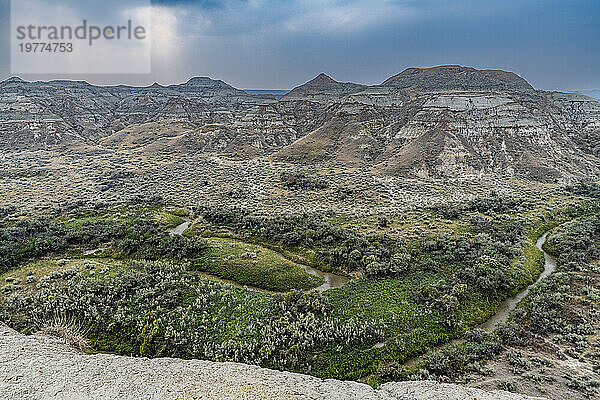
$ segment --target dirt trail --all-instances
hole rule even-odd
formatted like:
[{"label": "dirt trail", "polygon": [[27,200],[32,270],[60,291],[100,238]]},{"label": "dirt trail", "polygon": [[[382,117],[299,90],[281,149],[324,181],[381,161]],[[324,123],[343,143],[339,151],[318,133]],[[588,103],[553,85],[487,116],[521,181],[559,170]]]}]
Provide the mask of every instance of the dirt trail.
[{"label": "dirt trail", "polygon": [[[315,291],[323,292],[330,289],[339,288],[348,283],[351,279],[345,276],[324,272],[304,264],[294,261],[294,263],[308,273],[323,279],[323,283],[310,291],[317,290]],[[191,221],[187,220],[169,231],[170,235],[182,235],[185,230],[189,227]],[[283,254],[275,250],[269,249],[276,253],[281,257],[287,259]],[[229,280],[227,283],[231,283]]]},{"label": "dirt trail", "polygon": [[[485,331],[493,331],[508,320],[510,313],[514,310],[521,300],[527,296],[531,288],[533,287],[555,270],[557,265],[556,260],[553,256],[545,252],[542,247],[546,241],[550,231],[547,231],[536,240],[536,247],[543,252],[545,262],[544,269],[535,282],[523,289],[514,296],[505,300],[498,308],[495,314],[477,327]],[[419,356],[408,360],[404,364],[405,367],[410,367],[416,365],[423,360],[423,356]],[[440,346],[440,348],[463,343],[464,339],[460,338],[449,341]],[[386,343],[379,343],[375,345],[382,348]]]}]

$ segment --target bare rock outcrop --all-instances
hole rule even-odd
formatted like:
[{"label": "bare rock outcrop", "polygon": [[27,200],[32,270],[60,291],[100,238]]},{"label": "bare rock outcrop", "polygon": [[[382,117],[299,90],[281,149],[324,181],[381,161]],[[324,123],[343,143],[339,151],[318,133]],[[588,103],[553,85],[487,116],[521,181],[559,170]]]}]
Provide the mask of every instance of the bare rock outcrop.
[{"label": "bare rock outcrop", "polygon": [[248,94],[221,81],[199,76],[181,84],[166,86],[156,84],[148,87],[114,86],[101,87],[73,81],[27,82],[15,78],[0,83],[0,152],[57,148],[65,151],[83,145],[125,149],[154,154],[164,151],[170,153],[214,155],[246,159],[268,156],[286,162],[369,168],[375,175],[432,178],[477,178],[483,176],[524,179],[553,183],[600,177],[600,103],[584,95],[535,90],[526,80],[511,72],[449,65],[430,68],[410,68],[375,86],[336,81],[323,73],[277,100],[273,97]]},{"label": "bare rock outcrop", "polygon": [[54,399],[69,400],[167,400],[171,399],[266,400],[310,399],[319,400],[401,400],[525,400],[534,398],[500,391],[488,392],[477,389],[426,381],[387,383],[376,389],[360,383],[321,379],[300,374],[270,370],[251,365],[165,358],[153,359],[126,357],[106,354],[88,355],[80,353],[55,338],[37,335],[26,336],[0,324],[0,399],[34,400]]}]

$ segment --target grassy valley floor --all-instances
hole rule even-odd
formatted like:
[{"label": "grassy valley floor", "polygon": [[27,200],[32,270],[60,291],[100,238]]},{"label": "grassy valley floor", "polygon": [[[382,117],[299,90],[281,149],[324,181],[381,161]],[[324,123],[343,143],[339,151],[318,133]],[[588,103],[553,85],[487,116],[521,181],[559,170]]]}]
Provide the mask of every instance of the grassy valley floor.
[{"label": "grassy valley floor", "polygon": [[[375,385],[388,380],[423,378],[461,379],[466,373],[485,373],[484,361],[504,352],[507,344],[503,328],[495,333],[468,333],[492,315],[502,301],[533,282],[542,269],[541,253],[534,248],[534,238],[549,228],[598,213],[595,198],[563,188],[541,205],[534,200],[494,194],[461,202],[421,208],[405,214],[390,214],[364,220],[328,213],[269,215],[236,208],[202,206],[188,211],[153,205],[83,208],[37,219],[17,217],[9,213],[2,221],[0,251],[3,269],[0,302],[0,320],[26,333],[49,329],[77,340],[86,350],[152,357],[164,356],[250,363],[272,368],[302,372],[325,378],[362,380]],[[321,294],[313,290],[322,280],[303,271],[299,261],[352,277],[349,283]],[[403,363],[455,338],[466,338],[460,345],[426,355],[422,363],[406,368]],[[181,236],[167,233],[185,218],[192,219],[192,227]],[[449,365],[444,357],[455,357]],[[549,240],[549,246],[556,246],[556,240]],[[462,357],[450,356],[458,350]]]}]

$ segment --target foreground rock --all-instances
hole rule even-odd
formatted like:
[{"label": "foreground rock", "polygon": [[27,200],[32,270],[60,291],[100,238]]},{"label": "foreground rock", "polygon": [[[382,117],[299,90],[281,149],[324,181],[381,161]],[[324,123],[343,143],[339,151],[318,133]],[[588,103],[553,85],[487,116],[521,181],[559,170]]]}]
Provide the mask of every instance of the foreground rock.
[{"label": "foreground rock", "polygon": [[0,399],[38,399],[93,400],[110,399],[130,400],[160,399],[233,399],[237,400],[254,399],[359,399],[363,400],[376,399],[427,399],[446,400],[473,399],[484,400],[489,399],[508,400],[533,398],[504,392],[487,392],[476,389],[432,382],[411,382],[389,383],[376,390],[363,384],[333,380],[324,380],[299,374],[269,370],[243,364],[210,362],[197,360],[157,359],[136,358],[102,354],[96,355],[87,355],[79,353],[57,339],[43,336],[26,336],[0,325]]}]

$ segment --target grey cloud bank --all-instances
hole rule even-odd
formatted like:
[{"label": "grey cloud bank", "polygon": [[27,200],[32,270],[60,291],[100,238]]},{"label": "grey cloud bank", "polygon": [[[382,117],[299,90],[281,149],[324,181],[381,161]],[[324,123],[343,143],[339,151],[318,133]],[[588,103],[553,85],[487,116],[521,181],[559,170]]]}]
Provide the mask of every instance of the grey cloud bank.
[{"label": "grey cloud bank", "polygon": [[[338,80],[370,84],[378,83],[409,66],[428,66],[446,64],[469,65],[480,68],[498,68],[516,72],[527,79],[537,88],[568,90],[600,87],[600,45],[596,38],[600,36],[600,2],[593,0],[560,1],[556,0],[508,1],[474,0],[446,1],[433,0],[417,1],[350,0],[230,1],[162,1],[152,2],[153,26],[152,73],[148,75],[99,75],[65,76],[74,79],[83,79],[100,84],[125,83],[143,85],[155,82],[163,83],[182,82],[191,76],[204,75],[223,80],[237,87],[285,89],[298,85],[324,71]],[[7,44],[3,39],[0,43],[0,79],[10,77]],[[6,0],[0,1],[0,19],[8,22]],[[30,79],[49,79],[57,76],[34,75],[24,77]]]}]

